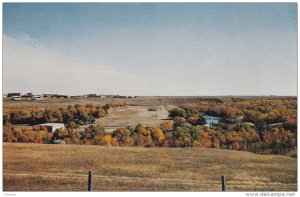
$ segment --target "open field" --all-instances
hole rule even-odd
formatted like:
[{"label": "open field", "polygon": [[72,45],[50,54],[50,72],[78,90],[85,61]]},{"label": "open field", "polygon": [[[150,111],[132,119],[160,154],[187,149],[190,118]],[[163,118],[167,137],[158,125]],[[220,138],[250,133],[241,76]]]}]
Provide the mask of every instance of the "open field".
[{"label": "open field", "polygon": [[[73,98],[46,98],[43,100],[22,100],[16,101],[12,100],[4,99],[3,104],[4,107],[27,107],[31,108],[36,107],[61,107],[70,105],[81,104],[81,105],[92,104],[96,106],[103,106],[108,103],[121,103],[125,102],[131,106],[150,106],[169,105],[173,105],[180,104],[188,102],[205,101],[220,101],[216,98],[196,97],[139,97],[137,98],[80,98],[77,99]],[[232,102],[230,97],[222,99],[225,101]]]},{"label": "open field", "polygon": [[3,177],[3,191],[87,191],[87,174],[88,170],[93,170],[93,191],[221,191],[220,175],[225,174],[227,181],[227,191],[297,191],[297,160],[291,157],[267,155],[258,155],[247,152],[197,148],[151,148],[129,147],[112,147],[69,145],[23,144],[4,143],[3,150]]},{"label": "open field", "polygon": [[6,98],[3,101],[3,106],[6,107],[48,107],[65,106],[79,104],[85,105],[86,104],[91,103],[95,105],[100,105],[102,106],[108,103],[112,103],[125,102],[129,105],[133,106],[137,105],[138,106],[146,106],[169,105],[176,105],[191,102],[205,101],[218,102],[232,102],[232,98],[250,99],[261,98],[294,98],[292,97],[288,97],[260,96],[262,97],[256,96],[198,96],[143,96],[145,97],[129,98],[78,98],[80,99],[72,98],[46,98],[43,100],[35,100],[29,101],[27,100],[13,101]]},{"label": "open field", "polygon": [[[170,120],[166,120],[168,117],[168,112],[165,107],[161,105],[162,106],[132,106],[118,107],[109,109],[108,114],[108,115],[102,118],[96,120],[94,124],[99,124],[104,125],[105,129],[107,132],[111,132],[116,129],[122,127],[131,126],[135,126],[140,123],[141,123],[145,126],[159,126],[161,122],[172,121]],[[155,109],[155,111],[149,111],[149,109]]]}]

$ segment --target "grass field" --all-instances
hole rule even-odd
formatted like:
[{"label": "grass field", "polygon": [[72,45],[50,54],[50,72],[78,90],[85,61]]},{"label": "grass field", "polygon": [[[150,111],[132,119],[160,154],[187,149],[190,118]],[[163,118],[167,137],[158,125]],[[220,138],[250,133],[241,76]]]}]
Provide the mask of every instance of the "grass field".
[{"label": "grass field", "polygon": [[297,160],[292,157],[268,155],[258,155],[247,152],[213,149],[191,148],[152,148],[130,147],[111,147],[80,145],[15,144],[11,143],[3,143],[3,177],[3,191],[87,191],[87,174],[89,170],[93,170],[93,191],[221,191],[220,175],[226,175],[227,191],[297,191]]},{"label": "grass field", "polygon": [[[169,116],[167,111],[164,106],[126,106],[124,107],[118,107],[109,109],[108,114],[108,115],[102,118],[97,119],[94,124],[100,124],[104,126],[106,132],[111,132],[117,129],[117,128],[129,126],[135,126],[140,123],[141,123],[145,126],[159,126],[162,122],[166,122],[167,121],[172,122],[172,120],[166,120]],[[155,111],[149,111],[150,107],[151,108],[155,109]]]},{"label": "grass field", "polygon": [[191,97],[183,96],[143,96],[145,97],[131,98],[73,98],[46,98],[43,100],[22,100],[16,101],[5,98],[3,101],[3,106],[6,107],[31,107],[29,108],[36,107],[55,107],[59,106],[59,107],[78,104],[85,105],[89,103],[96,105],[100,105],[102,106],[108,103],[118,103],[125,102],[129,105],[136,106],[136,105],[141,106],[145,106],[174,105],[181,104],[189,102],[208,101],[213,101],[232,102],[232,97],[228,96],[215,97],[201,96],[195,96]]}]

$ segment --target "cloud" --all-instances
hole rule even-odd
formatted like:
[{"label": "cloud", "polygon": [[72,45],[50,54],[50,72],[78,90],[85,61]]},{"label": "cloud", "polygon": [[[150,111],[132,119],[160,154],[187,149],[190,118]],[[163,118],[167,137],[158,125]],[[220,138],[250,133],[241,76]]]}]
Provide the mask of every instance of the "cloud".
[{"label": "cloud", "polygon": [[295,95],[297,91],[297,75],[296,48],[292,38],[284,40],[276,39],[262,39],[256,40],[251,37],[243,37],[207,42],[201,41],[199,46],[192,45],[190,41],[180,40],[175,36],[167,41],[160,40],[156,42],[141,38],[128,43],[126,39],[105,39],[101,36],[85,40],[80,39],[76,42],[55,42],[59,47],[51,47],[31,38],[26,34],[17,39],[3,34],[3,92],[14,92],[58,93],[73,95],[91,93],[134,95],[266,95],[270,94],[285,95]]},{"label": "cloud", "polygon": [[17,91],[22,92],[55,93],[69,94],[98,93],[116,93],[125,94],[142,93],[143,81],[144,81],[143,77],[123,70],[117,70],[107,67],[104,65],[98,65],[94,62],[87,62],[77,57],[68,56],[54,52],[40,45],[36,41],[32,42],[28,36],[24,36],[19,40],[3,34],[3,92]]}]

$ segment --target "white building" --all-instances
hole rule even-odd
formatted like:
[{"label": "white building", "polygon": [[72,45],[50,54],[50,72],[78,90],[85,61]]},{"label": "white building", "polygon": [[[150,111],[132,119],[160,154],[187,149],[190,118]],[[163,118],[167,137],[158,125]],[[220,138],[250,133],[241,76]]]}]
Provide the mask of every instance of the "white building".
[{"label": "white building", "polygon": [[204,126],[210,127],[214,125],[214,124],[218,124],[221,118],[212,116],[205,115],[201,116],[205,119],[206,124]]},{"label": "white building", "polygon": [[42,100],[44,98],[40,95],[33,95],[31,98],[31,100]]},{"label": "white building", "polygon": [[21,100],[21,97],[19,96],[11,96],[10,99],[13,100]]},{"label": "white building", "polygon": [[54,132],[56,129],[65,128],[63,123],[46,123],[44,124],[39,124],[40,128],[41,126],[45,126],[46,127],[48,132]]}]

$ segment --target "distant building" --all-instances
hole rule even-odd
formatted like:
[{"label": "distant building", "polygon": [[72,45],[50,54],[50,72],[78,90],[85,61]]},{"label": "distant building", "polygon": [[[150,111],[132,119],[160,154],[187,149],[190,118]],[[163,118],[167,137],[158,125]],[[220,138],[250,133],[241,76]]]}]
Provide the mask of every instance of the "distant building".
[{"label": "distant building", "polygon": [[69,98],[69,96],[67,95],[59,95],[59,98]]},{"label": "distant building", "polygon": [[104,95],[100,95],[100,98],[106,98],[106,96]]},{"label": "distant building", "polygon": [[21,97],[21,93],[9,93],[8,92],[7,97],[11,97],[16,96]]},{"label": "distant building", "polygon": [[83,96],[82,96],[78,95],[80,96],[71,96],[70,98],[76,99],[79,98],[83,98]]},{"label": "distant building", "polygon": [[206,124],[204,126],[210,127],[214,125],[214,124],[218,124],[221,118],[212,116],[205,115],[201,116],[205,119]]},{"label": "distant building", "polygon": [[21,97],[19,96],[11,96],[10,99],[13,100],[21,100]]},{"label": "distant building", "polygon": [[63,123],[46,123],[44,124],[39,124],[38,126],[42,127],[42,126],[46,127],[48,132],[54,132],[56,129],[65,128]]},{"label": "distant building", "polygon": [[51,98],[69,98],[69,96],[65,95],[53,94],[52,93]]},{"label": "distant building", "polygon": [[97,94],[88,94],[87,97],[92,98],[97,97]]},{"label": "distant building", "polygon": [[49,98],[53,95],[51,94],[43,94],[42,96],[45,98]]},{"label": "distant building", "polygon": [[42,100],[44,98],[40,95],[32,95],[31,100]]},{"label": "distant building", "polygon": [[24,99],[30,100],[32,96],[32,93],[27,93],[23,95],[21,95],[21,98]]}]

